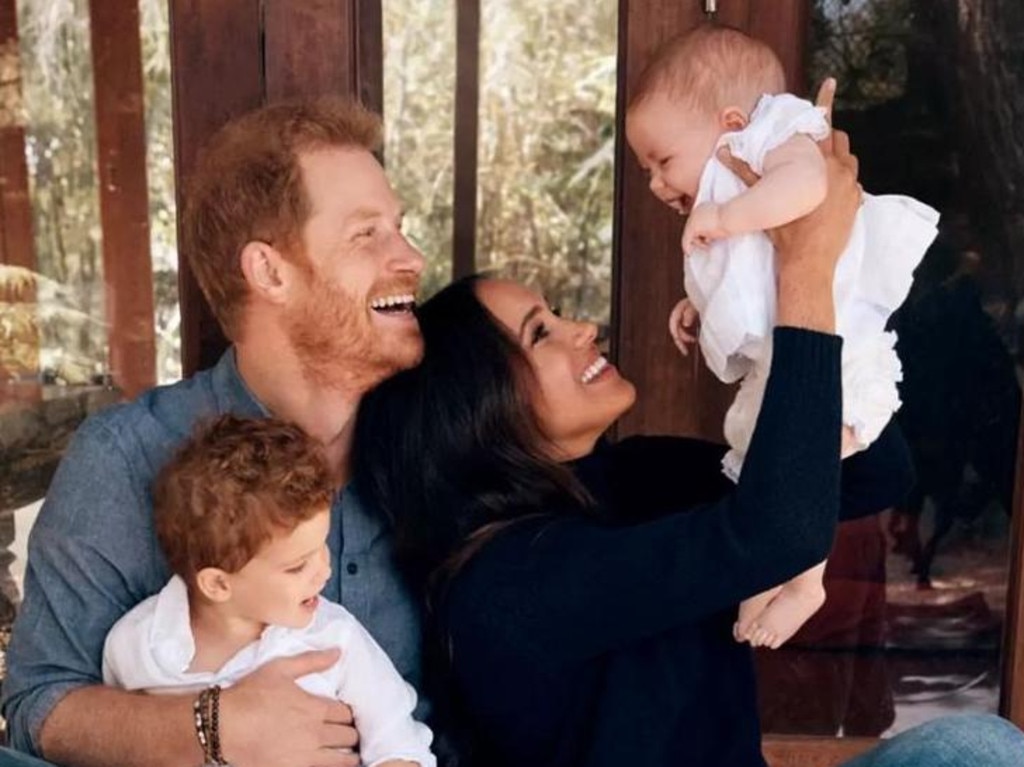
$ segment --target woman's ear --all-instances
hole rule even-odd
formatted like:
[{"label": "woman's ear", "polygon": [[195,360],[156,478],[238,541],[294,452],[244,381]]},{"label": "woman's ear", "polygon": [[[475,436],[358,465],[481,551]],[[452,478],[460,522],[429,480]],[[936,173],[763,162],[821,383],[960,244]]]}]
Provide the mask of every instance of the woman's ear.
[{"label": "woman's ear", "polygon": [[733,105],[722,110],[719,116],[720,127],[725,131],[730,132],[740,131],[746,128],[748,124],[748,118],[744,111]]},{"label": "woman's ear", "polygon": [[276,303],[283,299],[287,274],[289,265],[280,252],[270,244],[260,241],[250,241],[243,247],[239,257],[241,269],[251,292]]},{"label": "woman's ear", "polygon": [[232,592],[229,574],[219,568],[207,567],[198,572],[195,579],[197,590],[208,600],[215,603],[223,603],[230,599]]}]

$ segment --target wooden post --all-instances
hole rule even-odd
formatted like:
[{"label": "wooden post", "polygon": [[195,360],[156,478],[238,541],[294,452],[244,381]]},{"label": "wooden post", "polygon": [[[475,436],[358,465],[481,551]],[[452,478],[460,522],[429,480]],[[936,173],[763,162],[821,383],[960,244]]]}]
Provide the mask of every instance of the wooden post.
[{"label": "wooden post", "polygon": [[21,101],[20,58],[19,54],[16,0],[0,0],[0,263],[35,269],[36,264],[25,152],[24,114]]},{"label": "wooden post", "polygon": [[352,95],[356,76],[356,46],[349,43],[354,39],[355,8],[352,0],[307,0],[297,3],[292,0],[268,0],[265,4],[264,18],[265,60],[265,98],[268,103],[292,98],[313,97],[329,94]]},{"label": "wooden post", "polygon": [[377,113],[383,116],[383,19],[382,0],[356,0],[354,26],[354,32],[356,51],[354,88],[362,104]]},{"label": "wooden post", "polygon": [[458,278],[476,271],[476,226],[479,102],[480,0],[460,0],[456,5],[456,79],[454,145],[453,248],[453,277]]},{"label": "wooden post", "polygon": [[99,194],[103,240],[103,260],[110,367],[116,384],[129,398],[156,384],[156,349],[154,323],[154,298],[150,244],[145,127],[145,110],[138,0],[90,0],[90,20],[95,97]]},{"label": "wooden post", "polygon": [[[624,138],[624,112],[636,80],[649,58],[664,41],[705,21],[704,4],[695,0],[619,0],[619,96],[617,122],[612,351],[623,374],[639,387],[638,405],[620,421],[618,433],[623,436],[635,433],[663,433],[684,434],[722,440],[721,424],[732,393],[708,372],[699,355],[679,356],[666,331],[668,312],[682,294],[682,259],[679,243],[682,227],[679,217],[654,198]],[[723,0],[718,3],[718,20],[742,29],[770,43],[782,59],[792,90],[803,89],[802,65],[808,14],[808,0],[778,0],[769,4],[759,0]]]},{"label": "wooden post", "polygon": [[[179,217],[179,244],[181,215],[185,209],[187,184],[201,147],[215,131],[231,118],[261,105],[263,89],[261,51],[260,0],[223,0],[212,3],[201,0],[174,0],[170,5],[170,19],[176,194]],[[179,246],[179,298],[181,310],[181,341],[183,374],[187,376],[216,362],[227,343],[196,281],[183,250]]]}]

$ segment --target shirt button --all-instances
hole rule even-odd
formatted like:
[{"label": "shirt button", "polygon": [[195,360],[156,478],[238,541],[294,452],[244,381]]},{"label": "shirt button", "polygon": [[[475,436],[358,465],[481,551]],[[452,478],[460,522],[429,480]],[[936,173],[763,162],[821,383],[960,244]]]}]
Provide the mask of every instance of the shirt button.
[{"label": "shirt button", "polygon": [[349,562],[347,565],[346,570],[349,575],[355,575],[358,571],[358,565],[354,562]]}]

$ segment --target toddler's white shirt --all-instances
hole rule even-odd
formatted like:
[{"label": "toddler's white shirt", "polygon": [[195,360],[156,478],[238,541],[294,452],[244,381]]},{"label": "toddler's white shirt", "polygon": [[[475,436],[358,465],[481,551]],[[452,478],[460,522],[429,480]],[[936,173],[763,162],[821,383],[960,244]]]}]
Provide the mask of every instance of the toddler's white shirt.
[{"label": "toddler's white shirt", "polygon": [[429,748],[433,736],[429,728],[412,717],[417,694],[395,669],[389,658],[352,614],[336,603],[321,599],[307,628],[266,627],[260,639],[243,648],[215,672],[188,672],[196,649],[190,625],[187,586],[181,578],[175,575],[159,593],[143,601],[118,621],[107,635],[103,656],[103,683],[125,689],[167,694],[193,692],[214,684],[228,687],[271,660],[313,650],[341,648],[341,659],[326,671],[301,677],[296,682],[310,694],[342,701],[351,706],[360,739],[360,754],[367,767],[389,760],[410,760],[424,767],[437,767]]},{"label": "toddler's white shirt", "polygon": [[[914,270],[937,233],[938,212],[914,199],[898,195],[865,196],[849,242],[837,265],[834,283],[837,333],[843,337],[844,422],[851,426],[863,447],[876,438],[900,404],[896,386],[902,372],[894,350],[895,336],[885,331],[887,321],[908,295]],[[725,238],[687,256],[683,266],[686,293],[701,315],[700,346],[709,368],[726,383],[749,378],[726,422],[726,436],[733,449],[725,462],[726,473],[736,478],[756,420],[771,353],[770,342],[776,315],[776,274],[773,245],[763,231]],[[766,156],[798,133],[820,141],[830,131],[823,109],[789,94],[761,96],[745,130],[722,135],[717,146],[728,145],[733,156],[748,163],[753,171],[763,175]],[[712,155],[703,171],[695,203],[724,203],[748,190],[742,181]]]}]

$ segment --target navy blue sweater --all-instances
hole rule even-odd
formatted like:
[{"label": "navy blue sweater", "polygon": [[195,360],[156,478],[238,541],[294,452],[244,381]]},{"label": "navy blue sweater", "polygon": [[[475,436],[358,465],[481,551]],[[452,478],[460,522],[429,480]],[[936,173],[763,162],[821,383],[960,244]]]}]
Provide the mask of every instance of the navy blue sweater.
[{"label": "navy blue sweater", "polygon": [[773,369],[739,485],[733,486],[720,472],[723,447],[696,440],[668,437],[639,437],[601,448],[575,464],[576,473],[598,501],[598,519],[547,510],[498,534],[453,579],[440,616],[459,696],[483,747],[474,763],[539,767],[680,767],[763,767],[750,648],[732,640],[731,628],[739,601],[787,580],[824,559],[830,550],[838,517],[876,512],[899,500],[913,479],[904,443],[892,425],[870,449],[845,461],[840,479],[840,340],[833,336],[788,328],[775,330]]}]

